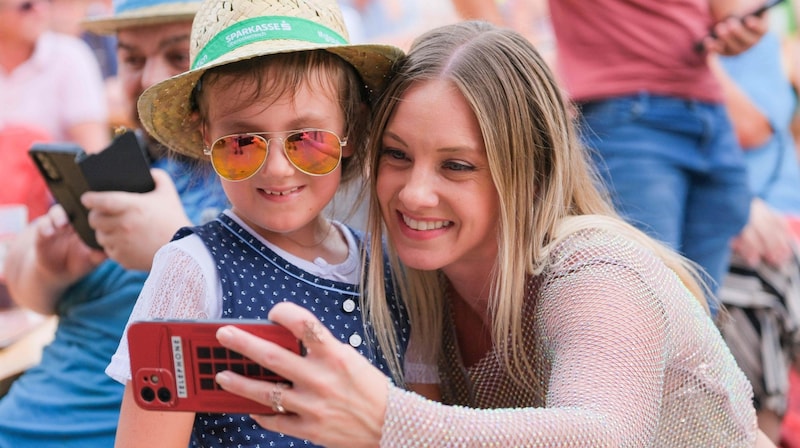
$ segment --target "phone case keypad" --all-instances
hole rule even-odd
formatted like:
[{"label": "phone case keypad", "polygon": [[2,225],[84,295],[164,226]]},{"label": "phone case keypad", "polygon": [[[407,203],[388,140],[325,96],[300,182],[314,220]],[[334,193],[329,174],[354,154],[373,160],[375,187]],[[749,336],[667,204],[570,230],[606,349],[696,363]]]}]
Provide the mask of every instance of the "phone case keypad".
[{"label": "phone case keypad", "polygon": [[195,363],[196,381],[200,388],[204,390],[222,390],[213,377],[218,373],[225,370],[229,370],[242,375],[256,379],[265,380],[274,380],[278,379],[277,375],[272,371],[261,366],[253,361],[234,351],[221,347],[195,346]]}]

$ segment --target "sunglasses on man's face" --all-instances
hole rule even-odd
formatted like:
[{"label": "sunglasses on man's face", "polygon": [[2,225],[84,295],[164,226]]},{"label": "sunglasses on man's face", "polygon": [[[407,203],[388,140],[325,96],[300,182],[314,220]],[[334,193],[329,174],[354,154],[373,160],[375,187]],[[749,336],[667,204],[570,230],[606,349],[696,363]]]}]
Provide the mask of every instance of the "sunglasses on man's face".
[{"label": "sunglasses on man's face", "polygon": [[[346,145],[346,138],[342,140],[337,134],[331,131],[318,129],[304,129],[282,132],[268,132],[246,133],[226,135],[215,140],[210,148],[204,149],[204,154],[208,155],[216,172],[223,178],[229,181],[242,181],[251,177],[262,168],[268,155],[270,142],[274,139],[281,140],[284,153],[291,164],[300,171],[308,175],[319,176],[328,174],[335,170],[340,163],[342,155],[342,147]],[[272,134],[285,134],[285,137],[264,138]]]}]

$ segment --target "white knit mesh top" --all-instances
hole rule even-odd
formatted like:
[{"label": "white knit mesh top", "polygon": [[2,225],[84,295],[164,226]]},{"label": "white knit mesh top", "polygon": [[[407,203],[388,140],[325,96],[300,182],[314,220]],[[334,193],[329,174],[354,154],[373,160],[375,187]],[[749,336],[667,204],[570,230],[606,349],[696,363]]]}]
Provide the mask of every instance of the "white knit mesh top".
[{"label": "white knit mesh top", "polygon": [[446,322],[443,343],[444,358],[438,363],[444,405],[391,386],[381,446],[601,447],[741,447],[754,445],[757,428],[750,384],[735,362],[712,320],[676,276],[654,254],[629,240],[606,231],[592,230],[576,233],[558,245],[551,254],[551,265],[541,274],[529,280],[524,315],[524,338],[526,350],[535,362],[531,377],[534,387],[528,389],[512,381],[498,353],[492,350],[480,361],[466,369],[461,360],[452,321]]}]

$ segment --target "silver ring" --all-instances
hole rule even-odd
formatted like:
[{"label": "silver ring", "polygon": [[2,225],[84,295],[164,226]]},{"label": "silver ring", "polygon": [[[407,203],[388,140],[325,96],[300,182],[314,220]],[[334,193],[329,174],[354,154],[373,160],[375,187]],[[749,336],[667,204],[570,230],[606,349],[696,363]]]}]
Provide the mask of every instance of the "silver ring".
[{"label": "silver ring", "polygon": [[285,414],[286,410],[281,403],[282,399],[282,390],[288,387],[285,383],[276,383],[271,393],[271,404],[272,408],[276,413]]}]

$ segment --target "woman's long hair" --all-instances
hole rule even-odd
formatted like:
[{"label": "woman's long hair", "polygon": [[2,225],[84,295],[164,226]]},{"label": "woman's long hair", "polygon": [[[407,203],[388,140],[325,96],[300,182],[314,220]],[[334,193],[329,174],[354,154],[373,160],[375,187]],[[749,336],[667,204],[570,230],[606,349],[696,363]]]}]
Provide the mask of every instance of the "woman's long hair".
[{"label": "woman's long hair", "polygon": [[[386,253],[393,267],[393,280],[398,293],[407,305],[412,327],[412,338],[423,341],[424,359],[434,364],[441,345],[444,292],[447,288],[446,279],[437,271],[421,271],[403,266],[389,240],[382,246],[385,230],[375,192],[383,131],[402,96],[411,86],[427,80],[445,79],[458,88],[476,115],[483,137],[492,178],[498,194],[499,207],[497,243],[498,253],[491,281],[489,307],[494,345],[503,356],[513,378],[524,384],[532,366],[522,347],[522,310],[527,281],[546,267],[549,250],[566,236],[583,228],[599,227],[625,233],[653,250],[677,273],[695,296],[704,301],[704,293],[695,270],[689,262],[621,220],[599,188],[599,179],[590,166],[587,152],[580,142],[567,104],[550,69],[529,41],[514,31],[495,27],[485,22],[471,21],[437,28],[417,38],[405,58],[398,63],[394,76],[376,108],[367,159],[371,192],[368,226],[371,234],[370,259],[379,261]],[[381,263],[371,263],[365,275],[366,313],[379,332],[379,342],[386,353],[393,353],[393,372],[402,381],[401,367],[397,361],[395,334],[380,329],[391,328]]]}]

